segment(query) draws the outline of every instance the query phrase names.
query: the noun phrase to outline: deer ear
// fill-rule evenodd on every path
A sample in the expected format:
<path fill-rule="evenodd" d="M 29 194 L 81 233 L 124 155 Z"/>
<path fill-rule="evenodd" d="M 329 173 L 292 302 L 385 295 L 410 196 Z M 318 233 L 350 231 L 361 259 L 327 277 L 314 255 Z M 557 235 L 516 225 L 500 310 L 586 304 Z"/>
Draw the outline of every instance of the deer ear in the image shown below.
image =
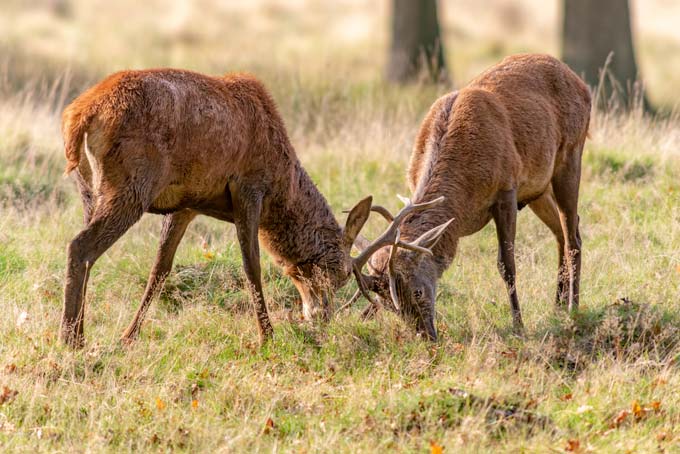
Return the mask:
<path fill-rule="evenodd" d="M 372 196 L 368 196 L 355 205 L 350 211 L 343 231 L 343 245 L 346 250 L 350 251 L 354 242 L 369 216 L 372 203 Z"/>

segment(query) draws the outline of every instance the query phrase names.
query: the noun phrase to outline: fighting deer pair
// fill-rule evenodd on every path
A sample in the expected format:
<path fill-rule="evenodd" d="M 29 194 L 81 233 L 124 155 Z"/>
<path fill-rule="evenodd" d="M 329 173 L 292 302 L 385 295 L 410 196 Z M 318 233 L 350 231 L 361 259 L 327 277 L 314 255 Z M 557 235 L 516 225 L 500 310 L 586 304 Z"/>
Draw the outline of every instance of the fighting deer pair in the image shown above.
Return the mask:
<path fill-rule="evenodd" d="M 409 183 L 413 196 L 395 217 L 366 197 L 350 211 L 344 229 L 339 226 L 328 205 L 298 161 L 272 98 L 258 81 L 242 74 L 216 78 L 179 70 L 126 71 L 112 75 L 77 98 L 64 112 L 63 125 L 68 172 L 73 172 L 83 200 L 86 226 L 69 245 L 61 339 L 72 346 L 82 345 L 85 289 L 92 264 L 146 212 L 165 214 L 159 249 L 140 307 L 122 338 L 128 342 L 137 336 L 146 311 L 170 271 L 176 249 L 189 223 L 200 213 L 234 223 L 262 340 L 273 335 L 261 286 L 258 238 L 292 279 L 302 298 L 305 319 L 328 318 L 331 293 L 345 284 L 353 273 L 367 298 L 374 291 L 385 305 L 395 307 L 427 337 L 435 340 L 434 307 L 437 280 L 453 259 L 458 238 L 478 231 L 493 217 L 497 227 L 499 243 L 499 268 L 508 288 L 515 329 L 522 325 L 515 283 L 513 249 L 517 208 L 528 204 L 556 235 L 560 249 L 557 300 L 577 309 L 580 259 L 577 206 L 581 154 L 588 127 L 590 100 L 587 88 L 565 65 L 547 56 L 529 55 L 508 58 L 486 72 L 465 88 L 435 101 L 421 128 L 410 164 Z M 374 242 L 356 241 L 363 250 L 355 259 L 349 253 L 372 209 L 391 221 L 390 227 Z M 361 270 L 367 262 L 371 273 L 365 276 Z"/>

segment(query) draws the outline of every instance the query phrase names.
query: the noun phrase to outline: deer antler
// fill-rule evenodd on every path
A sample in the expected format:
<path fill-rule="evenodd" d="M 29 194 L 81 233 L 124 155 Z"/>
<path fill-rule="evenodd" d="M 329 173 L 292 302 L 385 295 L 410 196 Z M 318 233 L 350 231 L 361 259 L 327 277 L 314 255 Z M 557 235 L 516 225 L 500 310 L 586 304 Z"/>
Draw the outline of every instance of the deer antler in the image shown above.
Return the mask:
<path fill-rule="evenodd" d="M 353 261 L 353 265 L 361 270 L 371 256 L 382 247 L 389 245 L 396 245 L 395 240 L 398 236 L 398 230 L 401 223 L 405 217 L 414 212 L 419 212 L 443 202 L 444 198 L 443 196 L 427 202 L 414 204 L 406 197 L 398 196 L 406 205 L 398 212 L 396 216 L 392 216 L 386 208 L 379 206 L 372 206 L 371 210 L 380 214 L 388 220 L 391 218 L 391 223 L 387 229 L 375 240 L 366 247 Z M 411 243 L 401 243 L 397 241 L 398 245 L 408 249 L 422 251 L 420 247 Z"/>
<path fill-rule="evenodd" d="M 372 205 L 370 210 L 377 213 L 381 214 L 388 222 L 393 222 L 394 218 L 389 211 L 385 207 L 378 205 Z M 341 212 L 346 214 L 350 212 L 351 211 L 346 209 Z"/>
<path fill-rule="evenodd" d="M 371 207 L 371 211 L 381 214 L 388 222 L 393 222 L 394 218 L 390 212 L 385 208 L 379 205 L 374 205 Z"/>
<path fill-rule="evenodd" d="M 389 269 L 390 294 L 396 309 L 400 311 L 400 305 L 394 277 L 395 273 L 395 259 L 397 249 L 401 248 L 424 254 L 433 255 L 430 248 L 434 245 L 448 225 L 453 221 L 453 219 L 427 232 L 413 242 L 405 242 L 400 240 L 400 232 L 399 227 L 402 221 L 411 213 L 423 211 L 442 202 L 445 198 L 441 196 L 428 202 L 413 204 L 409 198 L 398 195 L 396 196 L 404 203 L 404 207 L 394 217 L 386 208 L 376 205 L 371 207 L 371 211 L 378 213 L 391 223 L 386 230 L 375 240 L 369 243 L 364 237 L 360 238 L 361 253 L 352 262 L 352 271 L 357 281 L 358 289 L 353 296 L 340 310 L 344 310 L 352 304 L 362 295 L 370 302 L 373 307 L 378 308 L 378 304 L 371 296 L 365 280 L 372 277 L 364 275 L 361 271 L 372 255 L 384 246 L 391 246 L 390 256 L 388 261 Z M 360 245 L 355 242 L 355 247 Z"/>
<path fill-rule="evenodd" d="M 448 221 L 426 232 L 413 242 L 406 243 L 399 240 L 399 232 L 397 229 L 397 235 L 394 243 L 391 248 L 388 264 L 389 290 L 392 301 L 397 310 L 400 310 L 401 304 L 397 287 L 396 274 L 396 252 L 399 247 L 425 254 L 434 255 L 431 249 L 437 243 L 448 226 L 455 220 L 453 218 Z"/>

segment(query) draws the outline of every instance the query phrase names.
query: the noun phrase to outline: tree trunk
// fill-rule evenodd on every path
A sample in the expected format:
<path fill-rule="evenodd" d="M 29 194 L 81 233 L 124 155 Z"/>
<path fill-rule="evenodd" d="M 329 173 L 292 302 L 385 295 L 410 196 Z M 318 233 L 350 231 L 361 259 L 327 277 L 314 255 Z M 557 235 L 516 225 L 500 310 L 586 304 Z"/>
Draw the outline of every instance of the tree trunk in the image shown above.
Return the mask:
<path fill-rule="evenodd" d="M 392 37 L 387 74 L 389 80 L 402 83 L 415 80 L 424 76 L 430 81 L 437 82 L 448 79 L 438 18 L 437 0 L 393 0 L 392 21 Z"/>
<path fill-rule="evenodd" d="M 612 107 L 612 103 L 621 107 L 628 108 L 633 106 L 635 102 L 642 102 L 645 107 L 649 106 L 641 89 L 640 76 L 637 68 L 632 37 L 629 0 L 564 0 L 562 57 L 564 61 L 592 87 L 597 88 L 596 99 L 599 107 Z"/>

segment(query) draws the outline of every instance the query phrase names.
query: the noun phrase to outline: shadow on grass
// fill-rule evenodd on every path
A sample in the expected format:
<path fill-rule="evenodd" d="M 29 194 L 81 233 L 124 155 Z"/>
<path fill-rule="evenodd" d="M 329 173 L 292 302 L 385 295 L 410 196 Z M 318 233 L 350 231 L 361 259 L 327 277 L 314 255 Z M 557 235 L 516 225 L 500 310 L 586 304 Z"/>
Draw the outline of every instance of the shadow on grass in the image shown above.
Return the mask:
<path fill-rule="evenodd" d="M 680 315 L 649 304 L 634 302 L 625 297 L 603 307 L 583 309 L 572 318 L 564 315 L 551 318 L 546 327 L 537 330 L 536 337 L 541 339 L 538 353 L 554 368 L 567 371 L 575 374 L 583 370 L 595 361 L 609 357 L 618 361 L 632 362 L 644 359 L 652 365 L 660 365 L 672 360 L 679 353 L 680 343 Z"/>
<path fill-rule="evenodd" d="M 310 348 L 315 352 L 319 352 L 323 347 L 323 334 L 319 332 L 319 330 L 308 324 L 300 324 L 293 322 L 286 324 L 284 328 L 287 332 L 282 338 L 281 342 L 286 342 L 292 353 Z"/>
<path fill-rule="evenodd" d="M 160 296 L 160 307 L 170 313 L 176 314 L 187 304 L 193 302 L 201 302 L 217 306 L 233 314 L 248 314 L 252 311 L 248 289 L 248 283 L 244 276 L 240 259 L 233 260 L 228 257 L 221 257 L 208 262 L 186 265 L 178 265 L 168 277 Z M 263 280 L 268 305 L 271 310 L 284 308 L 291 309 L 298 296 L 296 291 L 292 285 L 288 283 L 282 284 L 282 277 L 280 273 Z M 146 285 L 146 276 L 140 278 L 140 285 Z"/>
<path fill-rule="evenodd" d="M 539 431 L 549 431 L 554 433 L 557 429 L 551 419 L 534 411 L 535 402 L 524 402 L 493 397 L 481 397 L 457 388 L 449 388 L 425 395 L 399 401 L 395 403 L 377 407 L 369 412 L 364 422 L 375 430 L 387 432 L 391 431 L 395 437 L 409 437 L 428 432 L 435 428 L 439 430 L 456 428 L 468 423 L 471 417 L 484 435 L 498 439 L 510 433 L 522 433 L 528 437 Z"/>
<path fill-rule="evenodd" d="M 159 306 L 168 312 L 175 314 L 181 311 L 184 305 L 193 301 L 201 300 L 212 302 L 223 308 L 229 306 L 231 310 L 238 313 L 245 312 L 248 308 L 247 296 L 242 292 L 244 288 L 244 280 L 239 269 L 231 264 L 220 261 L 210 261 L 212 262 L 187 265 L 178 265 L 168 277 L 160 296 Z M 146 283 L 146 277 L 142 280 Z"/>
<path fill-rule="evenodd" d="M 319 372 L 334 372 L 354 373 L 360 370 L 367 370 L 374 366 L 377 357 L 385 351 L 375 331 L 375 327 L 358 324 L 345 325 L 331 324 L 315 324 L 292 322 L 281 323 L 275 336 L 275 342 L 265 350 L 265 357 L 274 351 L 279 354 L 289 355 L 303 362 L 308 369 L 313 369 Z"/>

